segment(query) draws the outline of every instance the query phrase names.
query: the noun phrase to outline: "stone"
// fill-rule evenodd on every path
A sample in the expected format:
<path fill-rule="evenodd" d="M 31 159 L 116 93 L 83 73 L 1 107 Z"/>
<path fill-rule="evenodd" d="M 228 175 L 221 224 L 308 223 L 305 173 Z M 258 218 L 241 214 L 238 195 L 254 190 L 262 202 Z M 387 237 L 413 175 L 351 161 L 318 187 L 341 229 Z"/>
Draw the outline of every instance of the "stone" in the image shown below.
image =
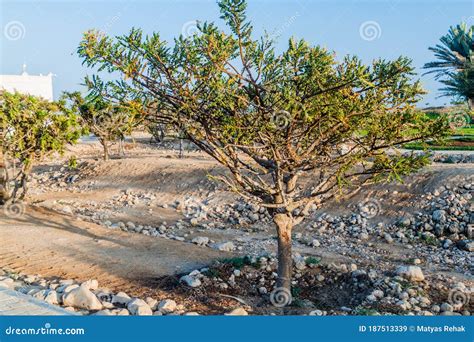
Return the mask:
<path fill-rule="evenodd" d="M 381 290 L 377 290 L 379 289 L 375 290 L 372 293 L 372 295 L 376 296 L 375 297 L 380 299 L 384 297 L 384 292 Z"/>
<path fill-rule="evenodd" d="M 192 239 L 192 243 L 194 243 L 200 246 L 204 246 L 208 244 L 209 243 L 209 239 L 210 238 L 206 237 L 199 236 Z"/>
<path fill-rule="evenodd" d="M 120 309 L 116 309 L 112 311 L 112 312 L 118 316 L 129 316 L 130 314 L 130 313 L 126 308 L 122 308 Z"/>
<path fill-rule="evenodd" d="M 72 290 L 65 294 L 63 298 L 63 302 L 65 306 L 72 306 L 76 308 L 84 309 L 89 310 L 101 310 L 103 306 L 99 300 L 90 290 L 85 287 L 79 287 Z"/>
<path fill-rule="evenodd" d="M 239 308 L 234 309 L 231 311 L 227 313 L 225 313 L 225 315 L 230 316 L 247 316 L 248 314 L 246 310 L 242 308 L 239 307 Z"/>
<path fill-rule="evenodd" d="M 442 303 L 440 307 L 440 311 L 443 312 L 453 312 L 454 309 L 452 305 L 448 303 Z"/>
<path fill-rule="evenodd" d="M 313 247 L 319 247 L 321 245 L 319 241 L 320 240 L 314 239 L 313 239 L 311 244 L 312 244 Z"/>
<path fill-rule="evenodd" d="M 390 244 L 391 243 L 393 242 L 393 239 L 391 235 L 387 233 L 385 233 L 384 236 L 385 241 Z"/>
<path fill-rule="evenodd" d="M 0 279 L 0 287 L 11 288 L 13 288 L 14 280 L 10 278 L 6 278 Z"/>
<path fill-rule="evenodd" d="M 474 241 L 466 240 L 461 240 L 457 243 L 457 247 L 462 250 L 468 251 L 469 252 L 473 252 L 474 250 Z"/>
<path fill-rule="evenodd" d="M 175 311 L 177 306 L 176 302 L 173 300 L 169 299 L 165 299 L 160 302 L 157 309 L 161 312 L 165 314 L 171 313 Z"/>
<path fill-rule="evenodd" d="M 422 281 L 425 279 L 422 271 L 420 267 L 416 266 L 401 266 L 396 270 L 396 274 L 401 276 L 409 280 L 414 281 Z"/>
<path fill-rule="evenodd" d="M 309 315 L 312 316 L 323 316 L 324 312 L 323 314 L 323 311 L 319 310 L 314 310 L 310 312 Z"/>
<path fill-rule="evenodd" d="M 60 292 L 67 293 L 73 290 L 78 288 L 80 286 L 77 284 L 73 284 L 69 285 L 62 286 L 56 291 Z"/>
<path fill-rule="evenodd" d="M 441 223 L 444 223 L 446 220 L 446 211 L 444 210 L 438 209 L 440 210 L 436 210 L 432 213 L 432 217 L 433 221 Z"/>
<path fill-rule="evenodd" d="M 131 299 L 127 294 L 123 292 L 120 292 L 118 293 L 112 297 L 112 304 L 127 305 L 131 300 Z"/>
<path fill-rule="evenodd" d="M 187 285 L 194 288 L 197 287 L 201 286 L 202 283 L 201 282 L 199 278 L 190 275 L 186 275 L 182 277 L 181 276 L 180 281 L 185 283 Z"/>
<path fill-rule="evenodd" d="M 372 294 L 369 295 L 365 298 L 369 301 L 373 302 L 377 300 L 377 297 Z"/>
<path fill-rule="evenodd" d="M 234 250 L 235 249 L 235 245 L 231 242 L 225 242 L 223 243 L 218 243 L 213 245 L 214 248 L 221 251 L 225 251 L 229 252 Z"/>
<path fill-rule="evenodd" d="M 47 291 L 49 292 L 44 296 L 43 300 L 50 304 L 54 305 L 58 305 L 60 302 L 60 296 L 56 291 L 52 290 L 51 291 Z"/>
<path fill-rule="evenodd" d="M 114 313 L 112 312 L 108 309 L 104 309 L 99 311 L 92 315 L 97 316 L 114 316 Z"/>
<path fill-rule="evenodd" d="M 82 283 L 81 286 L 85 287 L 90 290 L 97 290 L 99 285 L 98 286 L 98 281 L 95 279 L 91 279 Z"/>
<path fill-rule="evenodd" d="M 141 299 L 137 298 L 135 298 L 128 303 L 127 306 L 128 311 L 133 315 L 143 316 L 146 315 L 152 315 L 153 313 L 152 309 L 150 307 L 146 302 Z"/>
<path fill-rule="evenodd" d="M 157 300 L 150 297 L 147 297 L 145 300 L 148 305 L 149 305 L 152 310 L 156 310 L 158 303 L 158 301 Z"/>

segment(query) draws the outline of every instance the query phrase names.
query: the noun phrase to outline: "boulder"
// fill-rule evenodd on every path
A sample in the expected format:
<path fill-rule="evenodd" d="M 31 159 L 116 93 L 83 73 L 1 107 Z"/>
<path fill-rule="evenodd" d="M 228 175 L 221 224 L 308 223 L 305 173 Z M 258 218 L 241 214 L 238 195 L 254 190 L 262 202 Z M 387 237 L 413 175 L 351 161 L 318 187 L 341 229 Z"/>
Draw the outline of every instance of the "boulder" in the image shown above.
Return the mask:
<path fill-rule="evenodd" d="M 396 274 L 405 278 L 412 281 L 422 281 L 425 279 L 422 271 L 420 267 L 416 266 L 401 266 L 396 270 Z"/>
<path fill-rule="evenodd" d="M 80 286 L 80 287 L 74 289 L 65 294 L 63 298 L 63 302 L 65 306 L 71 306 L 77 308 L 89 310 L 101 310 L 103 307 L 101 303 L 97 297 L 90 290 L 85 287 Z"/>
<path fill-rule="evenodd" d="M 146 315 L 151 315 L 153 314 L 152 310 L 148 304 L 144 301 L 141 299 L 135 298 L 128 303 L 127 308 L 129 312 L 133 315 L 137 315 L 141 316 Z"/>

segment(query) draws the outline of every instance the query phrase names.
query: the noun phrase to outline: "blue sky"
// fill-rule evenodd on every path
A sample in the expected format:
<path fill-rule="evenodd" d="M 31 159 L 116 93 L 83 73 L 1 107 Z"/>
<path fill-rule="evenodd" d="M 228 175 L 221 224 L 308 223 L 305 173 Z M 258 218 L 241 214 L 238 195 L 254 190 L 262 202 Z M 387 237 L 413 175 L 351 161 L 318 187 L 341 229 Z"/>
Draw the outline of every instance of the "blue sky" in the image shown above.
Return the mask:
<path fill-rule="evenodd" d="M 390 59 L 403 55 L 410 57 L 417 68 L 425 88 L 429 93 L 421 104 L 441 105 L 450 101 L 445 98 L 436 98 L 439 85 L 431 76 L 421 76 L 421 66 L 434 58 L 428 48 L 437 43 L 440 37 L 446 33 L 449 27 L 463 21 L 474 25 L 474 1 L 460 0 L 332 0 L 249 0 L 247 13 L 254 24 L 256 36 L 265 30 L 278 37 L 279 45 L 282 49 L 291 36 L 308 40 L 312 44 L 325 46 L 340 56 L 347 54 L 356 54 L 367 62 L 380 57 Z M 55 98 L 63 91 L 80 90 L 83 77 L 91 71 L 81 66 L 81 60 L 74 54 L 83 32 L 91 28 L 97 28 L 113 35 L 127 33 L 131 27 L 140 27 L 146 32 L 159 31 L 164 39 L 170 40 L 182 32 L 192 32 L 194 20 L 209 20 L 222 24 L 215 0 L 99 1 L 18 0 L 14 1 L 1 0 L 1 17 L 0 74 L 20 74 L 23 62 L 27 64 L 27 71 L 31 74 L 46 74 L 51 72 L 57 75 L 54 79 Z"/>

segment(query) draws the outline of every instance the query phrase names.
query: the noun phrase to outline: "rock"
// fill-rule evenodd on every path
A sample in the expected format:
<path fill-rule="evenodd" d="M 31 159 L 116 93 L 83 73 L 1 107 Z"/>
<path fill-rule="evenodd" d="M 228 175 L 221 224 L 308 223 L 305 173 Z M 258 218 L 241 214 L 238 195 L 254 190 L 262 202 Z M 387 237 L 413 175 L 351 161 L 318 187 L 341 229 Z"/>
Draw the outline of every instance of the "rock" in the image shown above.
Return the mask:
<path fill-rule="evenodd" d="M 192 239 L 192 243 L 194 243 L 198 245 L 203 246 L 207 245 L 209 243 L 209 239 L 210 238 L 206 237 L 199 236 Z"/>
<path fill-rule="evenodd" d="M 127 305 L 131 300 L 131 299 L 127 294 L 123 292 L 120 292 L 118 293 L 112 297 L 112 304 Z"/>
<path fill-rule="evenodd" d="M 231 242 L 226 242 L 222 243 L 218 243 L 213 245 L 214 248 L 219 250 L 221 251 L 225 251 L 229 252 L 234 250 L 235 249 L 235 245 Z"/>
<path fill-rule="evenodd" d="M 247 316 L 248 314 L 246 310 L 242 308 L 239 307 L 227 313 L 225 313 L 225 315 L 232 316 Z"/>
<path fill-rule="evenodd" d="M 115 314 L 108 309 L 104 309 L 106 310 L 101 310 L 97 312 L 94 314 L 92 315 L 97 316 L 115 316 L 113 315 Z"/>
<path fill-rule="evenodd" d="M 50 304 L 54 305 L 58 305 L 60 302 L 60 296 L 56 291 L 52 290 L 51 290 L 44 296 L 43 300 Z"/>
<path fill-rule="evenodd" d="M 189 286 L 194 288 L 197 287 L 198 287 L 202 284 L 200 280 L 196 277 L 190 275 L 186 275 L 182 277 L 181 276 L 180 281 L 185 283 Z"/>
<path fill-rule="evenodd" d="M 473 252 L 474 250 L 474 241 L 466 240 L 461 240 L 457 243 L 457 247 L 462 250 L 468 251 L 469 252 Z"/>
<path fill-rule="evenodd" d="M 381 290 L 374 290 L 372 293 L 372 295 L 376 296 L 375 297 L 380 299 L 384 297 L 384 292 Z"/>
<path fill-rule="evenodd" d="M 366 298 L 368 301 L 373 302 L 377 300 L 377 296 L 376 298 L 372 293 L 370 296 L 369 294 Z"/>
<path fill-rule="evenodd" d="M 90 279 L 92 280 L 87 280 L 87 281 L 82 283 L 81 286 L 85 287 L 90 290 L 97 290 L 99 285 L 98 286 L 98 281 L 94 279 Z"/>
<path fill-rule="evenodd" d="M 14 281 L 13 279 L 4 277 L 3 279 L 0 279 L 0 287 L 11 288 L 13 288 Z"/>
<path fill-rule="evenodd" d="M 432 217 L 433 221 L 441 223 L 444 223 L 446 220 L 446 211 L 444 210 L 436 210 L 432 213 Z"/>
<path fill-rule="evenodd" d="M 145 300 L 148 305 L 149 305 L 152 310 L 156 310 L 158 303 L 158 301 L 157 300 L 150 297 L 147 297 Z"/>
<path fill-rule="evenodd" d="M 166 299 L 164 300 L 163 300 L 159 303 L 158 308 L 159 311 L 165 314 L 171 313 L 175 311 L 177 305 L 175 301 L 170 299 Z"/>
<path fill-rule="evenodd" d="M 89 310 L 101 310 L 103 306 L 99 300 L 90 290 L 85 287 L 78 287 L 65 294 L 63 298 L 63 302 L 65 306 L 72 306 L 76 308 L 84 309 Z"/>
<path fill-rule="evenodd" d="M 127 309 L 123 308 L 121 309 L 116 309 L 112 311 L 112 312 L 118 316 L 126 316 L 130 315 L 129 311 Z"/>
<path fill-rule="evenodd" d="M 425 279 L 422 271 L 420 267 L 416 266 L 401 266 L 396 270 L 396 274 L 402 276 L 407 279 L 413 281 L 422 281 Z"/>
<path fill-rule="evenodd" d="M 388 243 L 392 243 L 393 241 L 393 239 L 391 235 L 387 233 L 385 233 L 384 236 L 385 241 Z"/>
<path fill-rule="evenodd" d="M 310 312 L 309 315 L 312 316 L 323 316 L 324 312 L 323 314 L 323 311 L 319 310 L 314 310 Z"/>
<path fill-rule="evenodd" d="M 73 284 L 71 285 L 70 285 L 63 287 L 59 289 L 58 288 L 58 292 L 68 293 L 69 292 L 80 287 L 79 286 L 78 284 Z"/>
<path fill-rule="evenodd" d="M 321 245 L 319 241 L 320 240 L 314 239 L 313 238 L 311 245 L 314 247 L 319 247 Z"/>
<path fill-rule="evenodd" d="M 141 316 L 148 315 L 152 315 L 153 313 L 152 309 L 150 307 L 146 302 L 141 299 L 137 298 L 135 298 L 128 303 L 127 306 L 128 311 L 133 315 L 137 315 Z"/>
<path fill-rule="evenodd" d="M 454 309 L 452 305 L 448 303 L 445 303 L 441 304 L 440 308 L 441 312 L 453 312 Z"/>

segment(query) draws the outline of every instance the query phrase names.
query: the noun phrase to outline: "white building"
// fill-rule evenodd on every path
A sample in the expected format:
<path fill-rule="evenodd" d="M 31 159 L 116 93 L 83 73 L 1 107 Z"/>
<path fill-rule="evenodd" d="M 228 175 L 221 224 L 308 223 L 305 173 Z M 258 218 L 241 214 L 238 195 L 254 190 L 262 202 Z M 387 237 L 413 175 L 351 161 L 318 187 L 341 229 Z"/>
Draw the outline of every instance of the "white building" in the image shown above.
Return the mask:
<path fill-rule="evenodd" d="M 52 80 L 53 74 L 51 73 L 45 76 L 41 75 L 36 76 L 30 75 L 26 72 L 26 65 L 23 65 L 23 71 L 21 75 L 0 75 L 0 89 L 3 89 L 9 92 L 14 92 L 16 91 L 20 93 L 38 96 L 50 101 L 53 101 L 53 87 Z"/>

